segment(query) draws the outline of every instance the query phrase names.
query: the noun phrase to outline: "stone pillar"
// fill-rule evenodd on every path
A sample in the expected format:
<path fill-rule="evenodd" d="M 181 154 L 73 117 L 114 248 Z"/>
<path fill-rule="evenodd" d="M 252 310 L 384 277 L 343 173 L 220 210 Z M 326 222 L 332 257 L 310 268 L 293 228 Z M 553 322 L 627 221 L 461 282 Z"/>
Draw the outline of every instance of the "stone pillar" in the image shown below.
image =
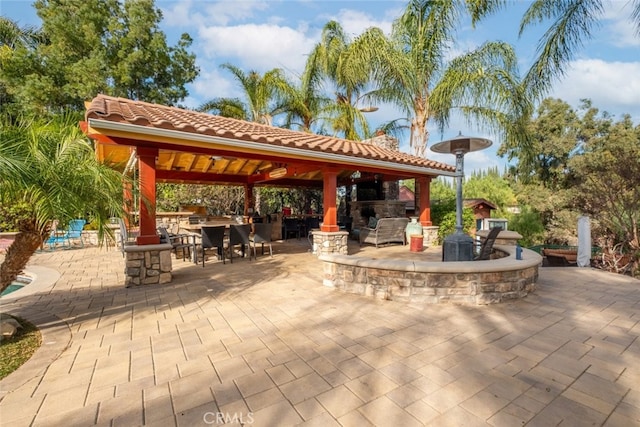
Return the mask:
<path fill-rule="evenodd" d="M 126 259 L 125 274 L 125 287 L 153 284 L 162 284 L 171 282 L 172 278 L 172 263 L 171 258 L 172 244 L 157 244 L 155 245 L 135 245 L 125 246 L 125 255 Z"/>
<path fill-rule="evenodd" d="M 349 233 L 345 231 L 331 232 L 327 232 L 316 230 L 314 230 L 312 235 L 313 237 L 313 253 L 317 256 L 324 254 L 339 254 L 348 255 L 348 237 Z"/>

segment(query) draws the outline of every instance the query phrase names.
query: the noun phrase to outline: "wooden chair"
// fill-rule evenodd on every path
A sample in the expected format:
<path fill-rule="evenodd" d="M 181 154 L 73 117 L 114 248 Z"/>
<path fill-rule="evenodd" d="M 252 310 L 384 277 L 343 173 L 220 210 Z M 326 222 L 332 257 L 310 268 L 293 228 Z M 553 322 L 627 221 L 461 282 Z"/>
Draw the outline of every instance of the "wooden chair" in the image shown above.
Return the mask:
<path fill-rule="evenodd" d="M 497 237 L 502 230 L 502 228 L 498 227 L 494 227 L 490 229 L 490 230 L 485 240 L 481 243 L 478 255 L 474 257 L 474 261 L 479 260 L 489 260 L 491 256 L 493 250 L 493 246 Z"/>

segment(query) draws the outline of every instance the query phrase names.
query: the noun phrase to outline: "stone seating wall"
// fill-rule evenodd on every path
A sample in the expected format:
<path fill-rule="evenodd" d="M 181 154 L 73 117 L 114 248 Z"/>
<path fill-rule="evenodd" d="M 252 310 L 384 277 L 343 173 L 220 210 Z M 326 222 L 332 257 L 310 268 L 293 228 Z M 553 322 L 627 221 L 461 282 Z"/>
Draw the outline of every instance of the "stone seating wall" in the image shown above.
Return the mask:
<path fill-rule="evenodd" d="M 422 303 L 431 304 L 446 303 L 480 305 L 498 303 L 524 297 L 535 290 L 538 277 L 538 270 L 543 258 L 534 251 L 523 249 L 523 260 L 517 260 L 515 256 L 515 246 L 502 245 L 494 247 L 507 256 L 486 261 L 446 262 L 415 261 L 399 259 L 381 259 L 344 255 L 322 255 L 318 258 L 324 262 L 324 284 L 346 292 L 359 294 L 376 298 L 411 303 Z"/>

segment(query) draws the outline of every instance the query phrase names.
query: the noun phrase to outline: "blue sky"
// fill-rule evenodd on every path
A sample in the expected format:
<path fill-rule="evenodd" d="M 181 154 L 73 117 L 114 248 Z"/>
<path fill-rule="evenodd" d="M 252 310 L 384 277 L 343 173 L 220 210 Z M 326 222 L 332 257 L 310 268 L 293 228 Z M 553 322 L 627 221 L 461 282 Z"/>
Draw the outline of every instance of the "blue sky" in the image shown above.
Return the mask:
<path fill-rule="evenodd" d="M 164 15 L 161 27 L 173 45 L 182 32 L 188 32 L 194 40 L 192 50 L 196 53 L 201 73 L 198 79 L 188 87 L 190 94 L 183 104 L 195 107 L 212 98 L 240 96 L 239 89 L 229 73 L 219 67 L 221 63 L 229 62 L 245 70 L 265 71 L 278 67 L 296 75 L 303 69 L 307 54 L 318 41 L 323 26 L 332 19 L 340 22 L 345 30 L 354 37 L 370 26 L 376 26 L 388 33 L 394 19 L 401 14 L 407 1 L 385 0 L 340 1 L 284 0 L 222 0 L 155 0 Z M 566 76 L 555 84 L 550 96 L 561 98 L 577 109 L 581 98 L 590 98 L 594 106 L 619 118 L 626 113 L 632 116 L 636 124 L 640 124 L 640 40 L 629 21 L 631 6 L 627 0 L 605 2 L 605 17 L 597 28 L 591 40 L 586 40 L 567 70 Z M 520 63 L 520 73 L 524 74 L 534 58 L 538 39 L 546 27 L 542 26 L 528 31 L 518 39 L 519 20 L 531 2 L 517 0 L 473 30 L 468 23 L 460 25 L 454 50 L 460 52 L 471 49 L 488 40 L 501 40 L 511 43 L 516 49 Z M 459 134 L 489 137 L 495 144 L 489 149 L 465 156 L 465 172 L 496 166 L 503 167 L 506 162 L 495 155 L 500 139 L 454 119 L 444 135 L 432 128 L 429 145 Z M 23 24 L 40 25 L 30 0 L 0 0 L 0 13 Z M 367 115 L 372 125 L 400 117 L 392 107 L 382 105 L 378 111 Z M 438 154 L 428 151 L 428 158 L 453 164 L 453 156 Z M 404 137 L 400 142 L 402 151 L 408 151 L 408 143 Z"/>

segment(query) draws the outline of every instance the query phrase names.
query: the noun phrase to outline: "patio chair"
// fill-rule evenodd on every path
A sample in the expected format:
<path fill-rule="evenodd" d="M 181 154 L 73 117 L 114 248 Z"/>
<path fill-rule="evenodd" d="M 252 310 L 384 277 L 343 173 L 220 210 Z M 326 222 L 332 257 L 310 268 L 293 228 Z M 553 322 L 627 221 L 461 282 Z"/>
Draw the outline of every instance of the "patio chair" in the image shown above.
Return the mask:
<path fill-rule="evenodd" d="M 244 258 L 245 254 L 245 247 L 248 247 L 249 251 L 249 260 L 251 260 L 251 246 L 250 242 L 251 224 L 231 224 L 230 228 L 228 246 L 229 247 L 230 257 L 231 262 L 233 262 L 233 248 L 237 245 L 241 245 L 242 255 Z"/>
<path fill-rule="evenodd" d="M 123 257 L 125 256 L 125 246 L 134 245 L 136 244 L 133 234 L 129 233 L 124 220 L 121 218 L 118 219 L 119 227 L 119 239 L 118 243 Z"/>
<path fill-rule="evenodd" d="M 182 253 L 182 260 L 184 261 L 186 257 L 190 256 L 191 249 L 193 245 L 189 241 L 190 236 L 186 234 L 175 234 L 171 233 L 164 227 L 158 227 L 161 239 L 161 243 L 170 243 L 175 254 L 177 259 L 179 249 Z"/>
<path fill-rule="evenodd" d="M 200 243 L 202 254 L 202 264 L 204 269 L 205 263 L 205 250 L 207 249 L 216 248 L 218 256 L 222 258 L 223 264 L 225 264 L 224 248 L 225 232 L 226 226 L 203 226 L 201 229 L 201 243 Z M 194 254 L 196 250 L 194 245 Z M 197 256 L 195 260 L 197 261 Z"/>
<path fill-rule="evenodd" d="M 72 240 L 80 240 L 80 246 L 84 247 L 82 235 L 83 228 L 87 220 L 81 219 L 70 220 L 67 230 L 61 233 L 54 227 L 50 236 L 45 243 L 49 245 L 51 249 L 54 249 L 57 244 L 60 244 L 64 247 L 70 248 L 72 244 Z"/>
<path fill-rule="evenodd" d="M 265 242 L 269 247 L 269 252 L 271 257 L 273 256 L 272 249 L 271 239 L 272 227 L 272 223 L 255 223 L 254 226 L 254 235 L 250 236 L 250 240 L 253 244 L 254 252 L 254 256 L 256 253 L 256 243 L 260 243 L 262 246 L 262 255 L 264 255 L 264 248 Z"/>
<path fill-rule="evenodd" d="M 318 217 L 307 217 L 305 220 L 305 231 L 310 245 L 312 245 L 313 237 L 313 231 L 316 230 L 320 229 L 320 218 Z"/>
<path fill-rule="evenodd" d="M 490 230 L 486 238 L 482 243 L 479 250 L 478 255 L 474 257 L 474 261 L 479 260 L 489 260 L 491 256 L 493 250 L 493 246 L 497 237 L 502 230 L 502 228 L 498 227 L 494 227 L 490 229 Z"/>
<path fill-rule="evenodd" d="M 300 239 L 301 233 L 301 229 L 299 221 L 297 218 L 284 218 L 283 223 L 284 232 L 283 235 L 283 239 L 286 240 L 292 232 L 298 238 L 296 239 Z"/>

